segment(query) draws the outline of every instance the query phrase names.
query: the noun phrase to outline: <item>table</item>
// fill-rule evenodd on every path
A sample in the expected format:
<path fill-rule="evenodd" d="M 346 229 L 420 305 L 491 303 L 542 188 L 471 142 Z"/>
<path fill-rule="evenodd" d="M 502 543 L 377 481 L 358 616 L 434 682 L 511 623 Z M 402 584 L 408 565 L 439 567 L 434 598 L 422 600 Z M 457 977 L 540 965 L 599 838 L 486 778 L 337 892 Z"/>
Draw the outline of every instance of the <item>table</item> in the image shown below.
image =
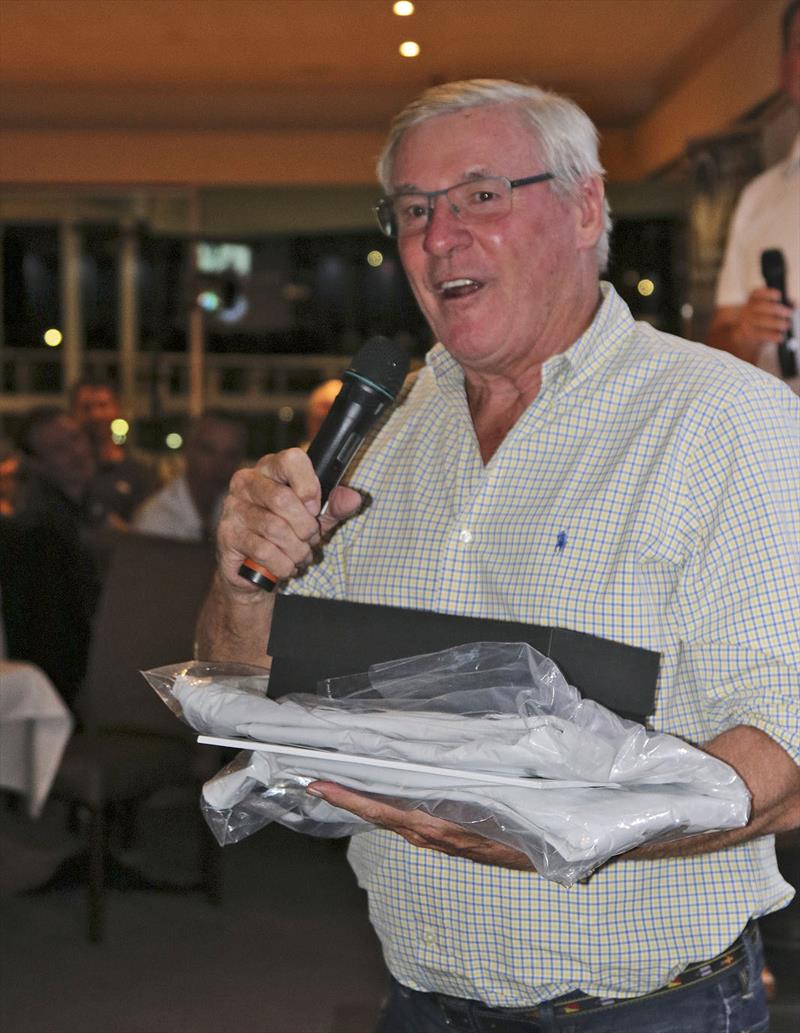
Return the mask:
<path fill-rule="evenodd" d="M 27 798 L 28 814 L 34 818 L 39 815 L 59 766 L 64 749 L 73 729 L 73 717 L 49 679 L 41 669 L 29 663 L 0 659 L 0 786 L 20 792 Z"/>

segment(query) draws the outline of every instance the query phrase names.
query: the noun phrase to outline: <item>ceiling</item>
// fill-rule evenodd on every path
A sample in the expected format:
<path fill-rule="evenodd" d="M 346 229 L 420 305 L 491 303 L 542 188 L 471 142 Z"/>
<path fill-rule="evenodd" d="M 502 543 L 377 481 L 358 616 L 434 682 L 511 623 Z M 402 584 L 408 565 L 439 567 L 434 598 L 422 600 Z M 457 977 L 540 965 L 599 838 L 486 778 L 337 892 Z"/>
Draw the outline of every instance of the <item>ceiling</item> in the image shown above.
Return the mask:
<path fill-rule="evenodd" d="M 762 0 L 418 0 L 412 17 L 395 17 L 390 0 L 1 0 L 0 5 L 0 129 L 382 129 L 401 106 L 431 83 L 478 76 L 522 79 L 567 93 L 587 110 L 601 130 L 630 127 L 647 115 L 690 71 L 757 14 Z M 414 39 L 422 46 L 419 58 L 405 59 L 397 52 L 400 41 Z"/>

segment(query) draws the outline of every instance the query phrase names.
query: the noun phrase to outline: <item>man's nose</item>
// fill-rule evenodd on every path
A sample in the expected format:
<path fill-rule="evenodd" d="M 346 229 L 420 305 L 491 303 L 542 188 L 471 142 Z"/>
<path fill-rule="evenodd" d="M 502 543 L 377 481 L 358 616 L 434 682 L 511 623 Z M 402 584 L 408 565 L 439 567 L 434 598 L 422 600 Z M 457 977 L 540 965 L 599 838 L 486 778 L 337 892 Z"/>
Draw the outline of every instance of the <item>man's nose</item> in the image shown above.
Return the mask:
<path fill-rule="evenodd" d="M 424 246 L 426 251 L 435 255 L 447 254 L 460 247 L 467 246 L 472 238 L 471 233 L 458 216 L 458 210 L 445 194 L 431 199 L 428 221 L 425 232 Z"/>

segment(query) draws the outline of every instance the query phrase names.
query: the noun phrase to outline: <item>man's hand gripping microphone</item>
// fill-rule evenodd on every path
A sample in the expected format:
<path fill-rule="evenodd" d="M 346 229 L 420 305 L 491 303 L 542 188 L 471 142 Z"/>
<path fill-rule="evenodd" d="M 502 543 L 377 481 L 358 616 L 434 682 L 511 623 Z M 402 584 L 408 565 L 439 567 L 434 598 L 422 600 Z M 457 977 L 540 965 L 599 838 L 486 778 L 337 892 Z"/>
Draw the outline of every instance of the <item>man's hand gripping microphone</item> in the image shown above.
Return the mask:
<path fill-rule="evenodd" d="M 343 385 L 319 431 L 308 448 L 308 455 L 321 484 L 321 512 L 325 506 L 330 494 L 339 482 L 360 445 L 376 420 L 395 400 L 408 371 L 409 355 L 403 347 L 384 337 L 375 337 L 366 342 L 342 377 Z M 252 559 L 245 559 L 239 569 L 239 575 L 268 591 L 272 591 L 279 578 Z"/>

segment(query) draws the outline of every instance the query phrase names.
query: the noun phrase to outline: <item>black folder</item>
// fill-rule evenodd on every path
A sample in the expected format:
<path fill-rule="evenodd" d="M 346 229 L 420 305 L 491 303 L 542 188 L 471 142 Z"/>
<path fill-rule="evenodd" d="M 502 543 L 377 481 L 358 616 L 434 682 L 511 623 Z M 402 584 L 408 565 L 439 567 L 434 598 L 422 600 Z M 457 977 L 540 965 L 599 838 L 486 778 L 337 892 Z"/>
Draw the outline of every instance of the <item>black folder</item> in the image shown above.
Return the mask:
<path fill-rule="evenodd" d="M 660 653 L 568 629 L 435 613 L 428 611 L 286 595 L 277 595 L 267 651 L 273 659 L 269 694 L 276 698 L 291 692 L 315 692 L 320 680 L 365 672 L 372 664 L 439 651 L 460 644 L 485 641 L 504 642 L 526 642 L 558 665 L 568 682 L 578 688 L 584 697 L 596 700 L 623 717 L 643 722 L 653 712 Z"/>

